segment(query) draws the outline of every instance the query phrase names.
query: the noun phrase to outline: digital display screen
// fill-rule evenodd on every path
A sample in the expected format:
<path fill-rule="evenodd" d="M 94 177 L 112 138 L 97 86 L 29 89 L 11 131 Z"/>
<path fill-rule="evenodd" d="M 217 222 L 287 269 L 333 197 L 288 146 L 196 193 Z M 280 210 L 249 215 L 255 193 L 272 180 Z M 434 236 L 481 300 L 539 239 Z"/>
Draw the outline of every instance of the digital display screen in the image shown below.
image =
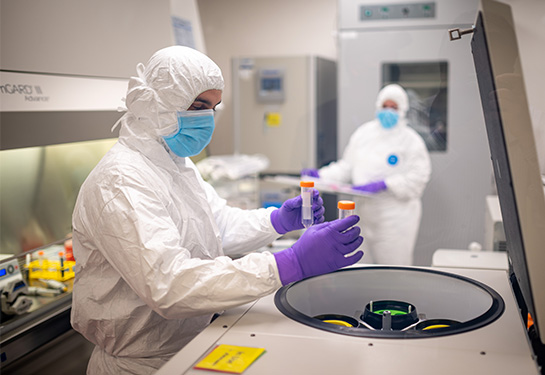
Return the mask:
<path fill-rule="evenodd" d="M 281 91 L 282 89 L 281 81 L 282 81 L 280 77 L 276 77 L 272 78 L 262 78 L 261 81 L 261 89 L 265 91 Z"/>
<path fill-rule="evenodd" d="M 282 103 L 284 100 L 284 70 L 279 68 L 271 69 L 260 69 L 258 77 L 256 81 L 257 95 L 258 101 L 262 103 Z"/>
<path fill-rule="evenodd" d="M 0 277 L 5 276 L 6 274 L 6 269 L 4 268 L 5 269 L 0 269 Z"/>

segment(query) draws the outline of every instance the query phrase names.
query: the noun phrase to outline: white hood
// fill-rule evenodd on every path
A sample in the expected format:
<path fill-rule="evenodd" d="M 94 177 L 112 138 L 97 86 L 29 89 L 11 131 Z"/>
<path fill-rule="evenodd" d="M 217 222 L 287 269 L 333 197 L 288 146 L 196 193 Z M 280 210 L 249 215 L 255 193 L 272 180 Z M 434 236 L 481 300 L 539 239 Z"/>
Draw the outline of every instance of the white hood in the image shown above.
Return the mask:
<path fill-rule="evenodd" d="M 126 99 L 127 113 L 121 121 L 120 142 L 144 152 L 152 147 L 150 140 L 162 142 L 161 137 L 173 132 L 177 125 L 176 111 L 182 111 L 188 109 L 200 93 L 213 89 L 223 90 L 224 82 L 220 68 L 207 56 L 196 50 L 181 46 L 171 46 L 158 51 L 150 59 L 146 65 L 141 63 L 137 65 L 137 77 L 130 77 Z"/>

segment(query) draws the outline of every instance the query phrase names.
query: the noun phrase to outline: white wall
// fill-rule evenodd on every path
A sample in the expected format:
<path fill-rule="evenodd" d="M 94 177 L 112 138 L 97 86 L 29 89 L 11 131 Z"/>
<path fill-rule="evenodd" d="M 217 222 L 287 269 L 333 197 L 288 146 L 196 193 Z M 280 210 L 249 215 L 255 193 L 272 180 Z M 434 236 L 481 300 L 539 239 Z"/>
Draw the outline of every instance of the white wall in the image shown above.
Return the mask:
<path fill-rule="evenodd" d="M 190 23 L 195 48 L 206 53 L 199 11 L 195 0 L 47 0 L 1 0 L 0 25 L 1 48 L 0 59 L 0 68 L 6 70 L 83 75 L 109 77 L 128 77 L 135 74 L 135 67 L 140 62 L 145 63 L 156 50 L 175 44 L 171 15 Z"/>
<path fill-rule="evenodd" d="M 146 0 L 47 0 L 1 0 L 0 40 L 0 68 L 8 70 L 34 72 L 68 74 L 124 78 L 134 74 L 136 64 L 147 60 L 155 50 L 172 44 L 172 31 L 169 0 L 150 1 Z"/>
<path fill-rule="evenodd" d="M 197 0 L 208 54 L 221 67 L 226 83 L 226 88 L 223 96 L 224 108 L 217 116 L 217 126 L 209 149 L 212 154 L 226 154 L 234 152 L 231 96 L 232 85 L 231 74 L 231 58 L 246 56 L 313 55 L 336 59 L 337 52 L 335 39 L 337 6 L 336 0 L 277 0 L 273 1 L 251 0 Z"/>

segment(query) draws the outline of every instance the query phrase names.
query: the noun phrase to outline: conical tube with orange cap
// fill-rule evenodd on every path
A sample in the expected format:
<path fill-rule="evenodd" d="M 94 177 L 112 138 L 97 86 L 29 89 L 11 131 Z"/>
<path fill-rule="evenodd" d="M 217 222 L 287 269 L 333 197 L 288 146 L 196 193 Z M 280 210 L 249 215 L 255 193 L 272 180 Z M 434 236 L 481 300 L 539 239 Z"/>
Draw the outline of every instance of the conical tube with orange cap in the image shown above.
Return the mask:
<path fill-rule="evenodd" d="M 300 184 L 301 189 L 302 207 L 302 213 L 301 217 L 303 226 L 307 228 L 313 225 L 314 221 L 314 217 L 312 209 L 312 205 L 314 182 L 312 181 L 301 181 Z"/>
<path fill-rule="evenodd" d="M 342 219 L 349 216 L 354 215 L 355 203 L 355 202 L 347 200 L 340 200 L 342 201 L 338 201 L 338 219 Z"/>

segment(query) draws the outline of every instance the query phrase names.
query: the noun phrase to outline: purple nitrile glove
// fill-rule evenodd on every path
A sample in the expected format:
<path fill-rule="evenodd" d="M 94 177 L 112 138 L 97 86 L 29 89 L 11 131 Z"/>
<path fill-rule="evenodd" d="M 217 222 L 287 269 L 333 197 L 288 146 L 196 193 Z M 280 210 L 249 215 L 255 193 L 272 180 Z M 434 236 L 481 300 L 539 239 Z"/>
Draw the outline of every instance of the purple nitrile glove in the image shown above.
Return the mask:
<path fill-rule="evenodd" d="M 353 185 L 352 189 L 355 190 L 372 193 L 376 193 L 388 189 L 384 180 L 380 181 L 372 182 L 364 185 L 354 186 Z"/>
<path fill-rule="evenodd" d="M 319 178 L 319 173 L 318 169 L 310 168 L 306 168 L 301 170 L 301 176 L 305 176 Z"/>
<path fill-rule="evenodd" d="M 363 239 L 360 235 L 360 228 L 354 225 L 361 219 L 357 216 L 353 215 L 346 218 L 324 223 L 308 228 L 297 242 L 290 248 L 274 254 L 276 260 L 280 278 L 283 285 L 306 278 L 323 274 L 354 264 L 362 258 L 364 252 L 360 251 L 347 257 L 344 256 L 354 251 L 362 244 Z"/>
<path fill-rule="evenodd" d="M 303 229 L 304 227 L 302 223 L 302 199 L 300 195 L 296 197 L 285 201 L 278 210 L 274 210 L 271 214 L 271 222 L 276 231 L 281 235 L 294 230 Z M 325 218 L 324 217 L 325 208 L 323 206 L 323 201 L 316 189 L 313 189 L 313 197 L 312 208 L 314 215 L 314 223 L 317 224 L 324 222 Z"/>

